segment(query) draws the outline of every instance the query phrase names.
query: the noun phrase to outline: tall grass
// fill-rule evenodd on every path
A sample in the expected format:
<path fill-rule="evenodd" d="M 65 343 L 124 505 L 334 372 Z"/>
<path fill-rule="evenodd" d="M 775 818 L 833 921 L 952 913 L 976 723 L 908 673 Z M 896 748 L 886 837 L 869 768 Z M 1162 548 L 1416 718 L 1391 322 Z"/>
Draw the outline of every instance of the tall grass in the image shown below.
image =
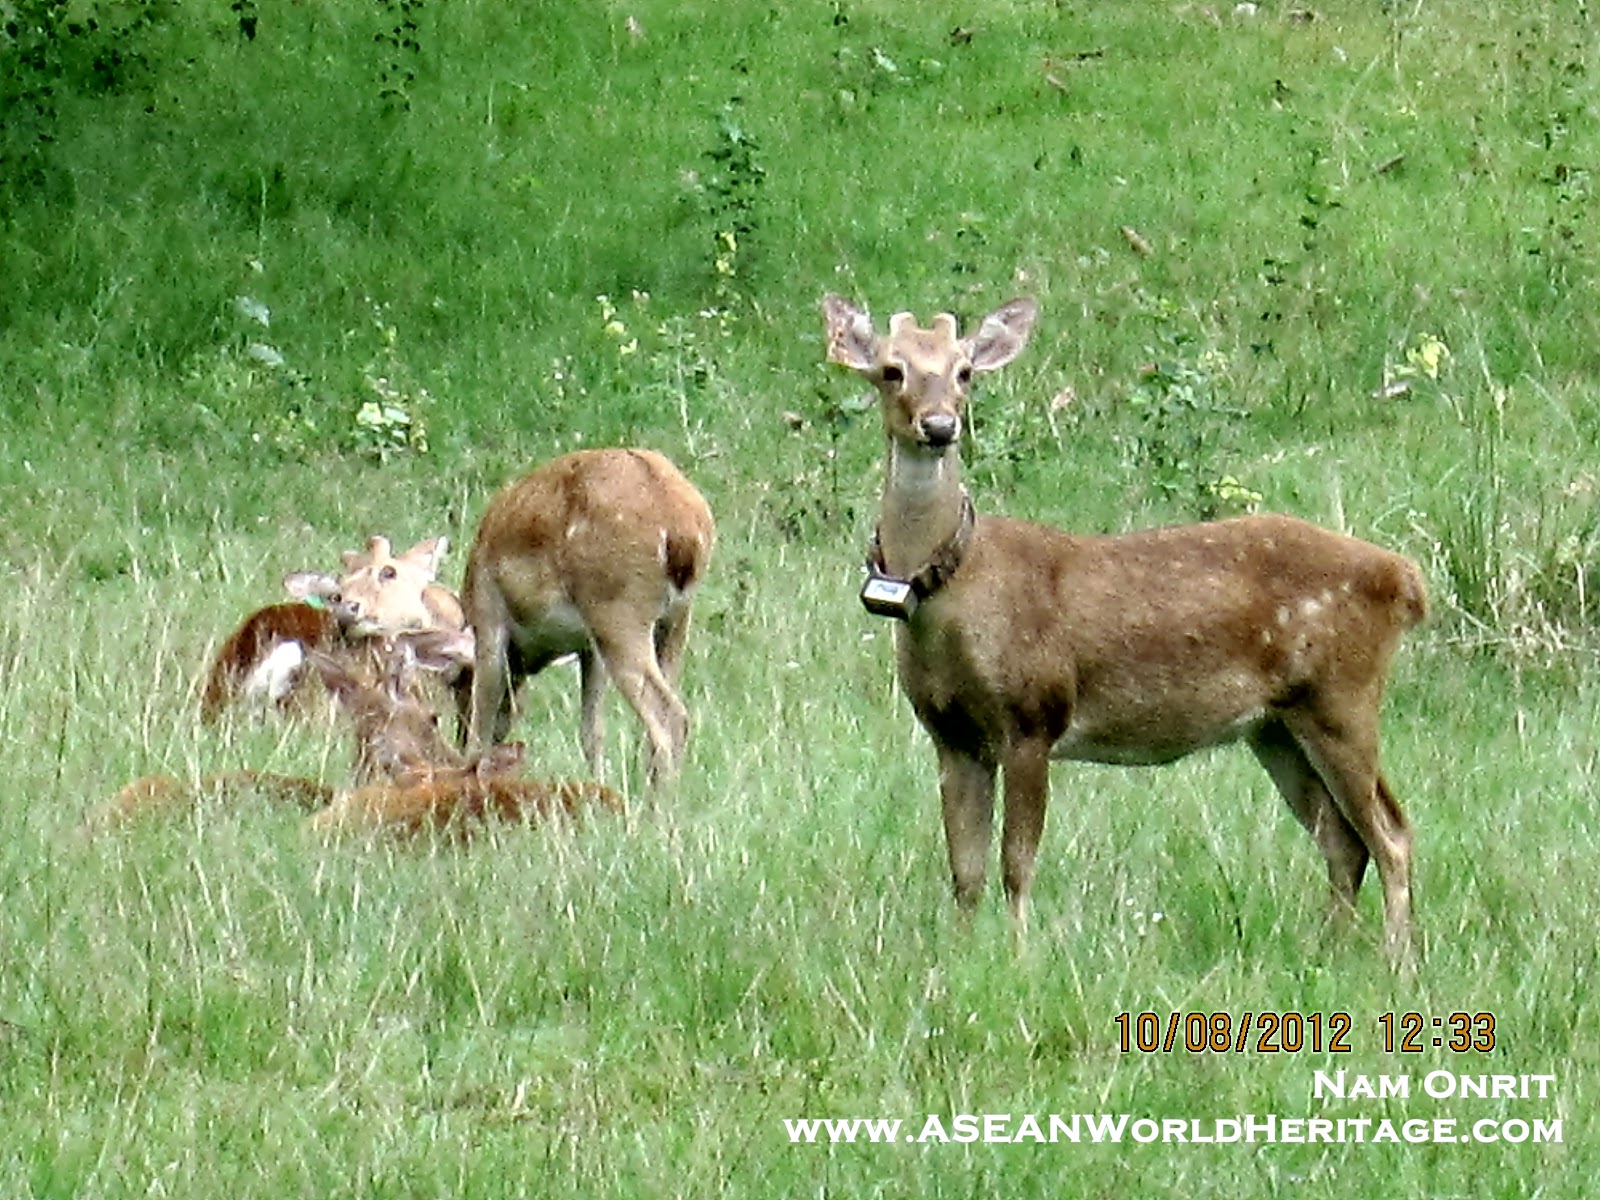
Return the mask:
<path fill-rule="evenodd" d="M 82 4 L 77 11 L 21 0 L 0 40 L 0 563 L 9 597 L 0 619 L 0 1192 L 38 1196 L 1007 1194 L 1584 1195 L 1598 1163 L 1583 1117 L 1595 1088 L 1595 790 L 1594 469 L 1596 54 L 1585 7 L 1545 3 L 1281 6 L 822 3 L 229 5 Z M 1260 507 L 1302 514 L 1408 551 L 1428 568 L 1437 614 L 1403 649 L 1385 712 L 1385 767 L 1416 826 L 1422 967 L 1409 979 L 1381 966 L 1373 897 L 1342 936 L 1325 932 L 1319 857 L 1247 757 L 1220 752 L 1156 772 L 1059 769 L 1028 947 L 1017 952 L 993 897 L 968 931 L 949 912 L 931 752 L 894 686 L 888 632 L 853 601 L 881 468 L 876 420 L 821 363 L 819 297 L 833 289 L 886 311 L 979 313 L 1024 290 L 1044 307 L 1034 346 L 975 402 L 970 472 L 980 506 L 1095 531 Z M 345 779 L 348 749 L 337 731 L 248 725 L 202 731 L 191 717 L 207 650 L 290 569 L 326 563 L 370 533 L 467 541 L 492 489 L 555 452 L 627 441 L 670 453 L 710 497 L 721 532 L 685 675 L 696 730 L 683 780 L 655 798 L 620 754 L 631 815 L 570 830 L 502 830 L 470 847 L 315 844 L 291 812 L 216 807 L 85 843 L 74 835 L 82 813 L 137 774 L 255 768 Z M 791 1145 L 783 1118 L 1058 1113 L 1564 1119 L 1561 1144 Z M 1118 1013 L 1350 1012 L 1352 1053 L 1121 1053 Z M 1314 1099 L 1313 1070 L 1556 1074 L 1548 1100 Z M 520 729 L 538 774 L 578 774 L 575 680 L 556 670 L 530 686 Z M 1379 1015 L 1493 1012 L 1493 1054 L 1386 1053 Z M 615 704 L 613 739 L 636 732 Z"/>

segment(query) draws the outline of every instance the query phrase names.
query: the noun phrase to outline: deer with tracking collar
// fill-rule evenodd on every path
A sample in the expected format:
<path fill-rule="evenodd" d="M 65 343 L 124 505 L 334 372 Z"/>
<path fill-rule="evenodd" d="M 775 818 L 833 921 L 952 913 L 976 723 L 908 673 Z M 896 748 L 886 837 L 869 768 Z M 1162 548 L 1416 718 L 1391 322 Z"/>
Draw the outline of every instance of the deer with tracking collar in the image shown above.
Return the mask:
<path fill-rule="evenodd" d="M 1108 536 L 1078 536 L 1026 521 L 976 515 L 960 478 L 959 440 L 972 379 L 1012 362 L 1031 335 L 1037 309 L 1032 299 L 1013 299 L 961 338 L 954 316 L 940 313 L 926 330 L 900 312 L 881 336 L 865 312 L 835 295 L 824 300 L 829 360 L 862 374 L 878 391 L 887 442 L 887 471 L 863 601 L 873 611 L 896 618 L 897 676 L 937 752 L 942 810 L 956 901 L 974 908 L 985 884 L 997 777 L 1003 778 L 1002 880 L 1017 929 L 1022 930 L 1043 827 L 1052 758 L 1128 765 L 1165 764 L 1209 746 L 1244 740 L 1325 857 L 1336 915 L 1353 909 L 1369 858 L 1376 863 L 1384 895 L 1386 951 L 1404 959 L 1411 936 L 1411 829 L 1379 767 L 1379 711 L 1390 660 L 1401 635 L 1426 616 L 1426 588 L 1416 564 L 1377 546 L 1285 516 L 1264 515 Z"/>
<path fill-rule="evenodd" d="M 715 543 L 712 513 L 702 495 L 667 458 L 651 450 L 608 448 L 572 452 L 546 463 L 493 497 L 479 525 L 467 565 L 462 600 L 476 639 L 469 744 L 480 750 L 508 736 L 517 684 L 559 658 L 576 654 L 581 672 L 581 745 L 592 772 L 600 775 L 603 746 L 602 696 L 608 674 L 643 723 L 648 741 L 648 774 L 653 783 L 671 775 L 680 763 L 688 736 L 689 714 L 676 689 L 695 594 Z"/>

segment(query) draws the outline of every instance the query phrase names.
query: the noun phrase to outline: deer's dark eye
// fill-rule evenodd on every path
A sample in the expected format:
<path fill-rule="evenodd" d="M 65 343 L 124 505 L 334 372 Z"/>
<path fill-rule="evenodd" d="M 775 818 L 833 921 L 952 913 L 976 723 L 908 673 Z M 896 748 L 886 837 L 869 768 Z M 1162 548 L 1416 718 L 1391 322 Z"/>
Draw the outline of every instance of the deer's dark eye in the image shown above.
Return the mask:
<path fill-rule="evenodd" d="M 379 570 L 378 577 L 381 582 L 389 582 L 397 578 L 397 569 L 391 565 L 386 565 Z"/>
<path fill-rule="evenodd" d="M 973 376 L 973 368 L 969 365 L 959 369 L 957 373 L 957 380 L 960 385 L 964 387 L 969 385 Z"/>
<path fill-rule="evenodd" d="M 900 367 L 893 365 L 886 365 L 881 370 L 880 378 L 883 382 L 890 383 L 898 383 L 904 381 L 904 372 Z"/>

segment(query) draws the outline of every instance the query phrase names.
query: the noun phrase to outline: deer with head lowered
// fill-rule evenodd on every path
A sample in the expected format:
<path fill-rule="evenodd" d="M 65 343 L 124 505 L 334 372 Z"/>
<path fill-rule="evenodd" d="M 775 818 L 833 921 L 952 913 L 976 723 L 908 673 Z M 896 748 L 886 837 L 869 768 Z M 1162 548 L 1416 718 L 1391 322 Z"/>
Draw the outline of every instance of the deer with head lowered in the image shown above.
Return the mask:
<path fill-rule="evenodd" d="M 650 450 L 610 448 L 571 452 L 545 464 L 491 498 L 468 557 L 462 600 L 476 639 L 469 744 L 479 749 L 503 740 L 510 730 L 513 696 L 521 680 L 564 656 L 577 655 L 581 682 L 580 738 L 591 771 L 601 774 L 603 751 L 602 698 L 607 675 L 645 726 L 650 780 L 658 781 L 677 770 L 688 738 L 689 714 L 676 688 L 696 589 L 705 572 L 714 544 L 714 522 L 706 500 L 668 459 Z"/>
<path fill-rule="evenodd" d="M 887 441 L 886 476 L 863 602 L 895 619 L 898 679 L 937 752 L 942 810 L 956 901 L 968 911 L 977 904 L 986 877 L 997 777 L 1003 780 L 1002 880 L 1018 933 L 1022 930 L 1044 822 L 1052 758 L 1133 766 L 1163 764 L 1215 745 L 1244 740 L 1325 858 L 1336 916 L 1352 911 L 1369 859 L 1376 863 L 1383 890 L 1386 951 L 1405 959 L 1411 935 L 1411 829 L 1379 766 L 1379 710 L 1390 662 L 1401 635 L 1426 616 L 1426 588 L 1416 564 L 1383 548 L 1285 516 L 1261 515 L 1108 536 L 1079 536 L 1023 520 L 977 515 L 961 480 L 958 445 L 972 379 L 1012 362 L 1031 335 L 1037 309 L 1032 299 L 1016 299 L 988 315 L 964 338 L 950 313 L 922 329 L 908 312 L 894 315 L 881 335 L 865 312 L 835 295 L 824 300 L 829 359 L 861 374 L 877 389 Z"/>

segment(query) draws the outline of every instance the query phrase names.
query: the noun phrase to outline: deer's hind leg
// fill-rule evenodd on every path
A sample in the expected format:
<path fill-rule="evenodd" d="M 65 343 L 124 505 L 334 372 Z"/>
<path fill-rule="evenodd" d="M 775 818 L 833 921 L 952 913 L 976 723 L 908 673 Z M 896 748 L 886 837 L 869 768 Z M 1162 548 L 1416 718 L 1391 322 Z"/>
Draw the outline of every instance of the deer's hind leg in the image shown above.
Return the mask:
<path fill-rule="evenodd" d="M 1352 911 L 1370 857 L 1364 842 L 1338 808 L 1322 779 L 1294 737 L 1281 724 L 1269 723 L 1249 738 L 1250 747 L 1300 824 L 1311 834 L 1326 861 L 1334 919 L 1342 919 Z"/>
<path fill-rule="evenodd" d="M 666 611 L 654 629 L 654 641 L 658 663 L 665 679 L 676 689 L 680 677 L 683 657 L 692 621 L 692 599 L 688 594 L 674 598 L 668 605 Z"/>
<path fill-rule="evenodd" d="M 1372 715 L 1338 719 L 1312 712 L 1288 714 L 1283 724 L 1321 782 L 1332 806 L 1377 866 L 1384 895 L 1386 949 L 1392 958 L 1401 959 L 1409 952 L 1411 931 L 1411 900 L 1410 875 L 1412 840 L 1411 828 L 1379 768 L 1375 707 Z"/>
<path fill-rule="evenodd" d="M 647 776 L 653 784 L 673 775 L 680 765 L 689 735 L 690 718 L 686 706 L 664 674 L 657 657 L 653 630 L 634 619 L 633 610 L 624 606 L 614 611 L 589 614 L 595 649 L 607 673 L 644 725 L 648 742 Z"/>

